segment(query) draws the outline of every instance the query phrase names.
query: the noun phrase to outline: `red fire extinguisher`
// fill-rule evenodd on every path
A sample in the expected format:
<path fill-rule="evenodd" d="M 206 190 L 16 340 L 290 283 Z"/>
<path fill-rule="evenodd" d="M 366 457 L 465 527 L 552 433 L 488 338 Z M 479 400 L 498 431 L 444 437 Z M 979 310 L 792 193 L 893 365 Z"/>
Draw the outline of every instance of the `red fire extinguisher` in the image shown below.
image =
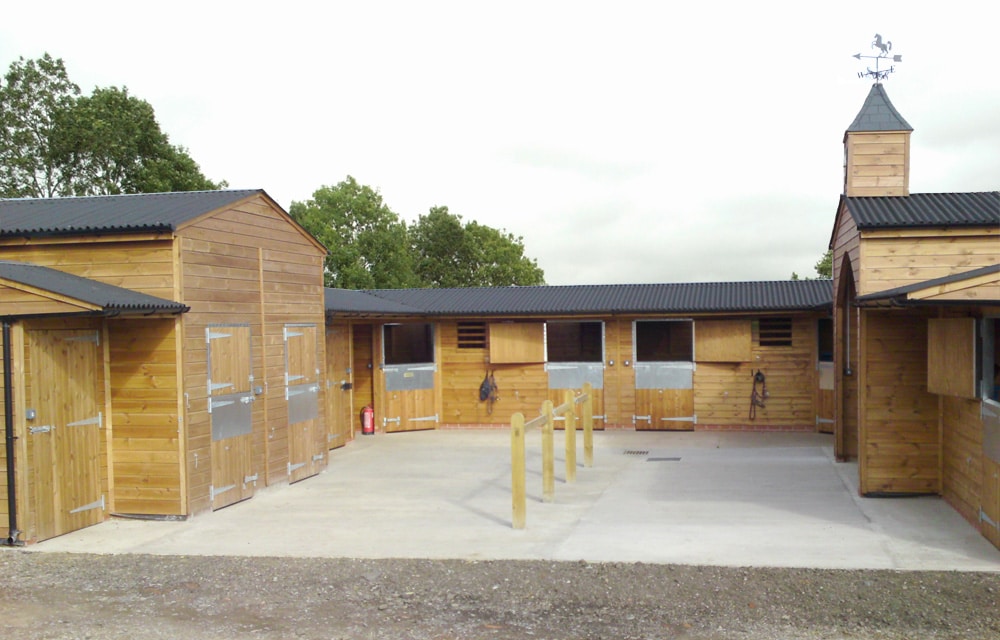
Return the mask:
<path fill-rule="evenodd" d="M 374 410 L 370 403 L 364 407 L 361 412 L 362 434 L 365 435 L 374 435 Z"/>

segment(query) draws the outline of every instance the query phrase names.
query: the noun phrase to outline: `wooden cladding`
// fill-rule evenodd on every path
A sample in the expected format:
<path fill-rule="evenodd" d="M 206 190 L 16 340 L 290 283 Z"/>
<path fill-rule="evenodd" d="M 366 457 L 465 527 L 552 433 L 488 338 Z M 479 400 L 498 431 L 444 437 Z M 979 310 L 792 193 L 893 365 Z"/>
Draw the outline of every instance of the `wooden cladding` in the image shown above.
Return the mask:
<path fill-rule="evenodd" d="M 752 353 L 752 335 L 750 322 L 746 320 L 698 320 L 695 324 L 695 357 L 698 362 L 750 362 Z"/>
<path fill-rule="evenodd" d="M 970 399 L 976 399 L 975 318 L 933 318 L 928 320 L 928 330 L 927 345 L 928 355 L 927 388 L 932 393 Z"/>
<path fill-rule="evenodd" d="M 525 323 L 489 323 L 489 342 L 490 364 L 544 363 L 545 359 L 545 325 L 541 322 L 529 322 Z"/>
<path fill-rule="evenodd" d="M 845 193 L 849 196 L 905 196 L 909 194 L 908 185 L 910 132 L 853 132 L 848 134 L 846 140 Z"/>

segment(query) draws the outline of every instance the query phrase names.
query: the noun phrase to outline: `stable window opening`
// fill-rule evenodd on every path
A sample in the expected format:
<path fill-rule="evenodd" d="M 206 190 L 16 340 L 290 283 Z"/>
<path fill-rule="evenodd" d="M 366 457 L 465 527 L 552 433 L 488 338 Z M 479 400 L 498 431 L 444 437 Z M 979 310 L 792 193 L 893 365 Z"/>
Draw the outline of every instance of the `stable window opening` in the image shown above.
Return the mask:
<path fill-rule="evenodd" d="M 635 323 L 635 357 L 637 362 L 690 362 L 694 360 L 693 322 L 689 320 L 680 321 L 640 321 Z"/>
<path fill-rule="evenodd" d="M 789 317 L 777 317 L 775 318 L 763 318 L 758 321 L 758 346 L 763 347 L 791 347 L 793 344 L 792 319 Z"/>
<path fill-rule="evenodd" d="M 547 361 L 560 363 L 567 362 L 603 362 L 603 331 L 602 323 L 598 321 L 589 322 L 551 322 L 546 324 Z"/>
<path fill-rule="evenodd" d="M 384 325 L 383 334 L 383 343 L 384 361 L 386 365 L 399 365 L 429 363 L 434 362 L 434 348 L 433 325 L 428 323 L 413 323 L 411 324 L 390 324 Z"/>

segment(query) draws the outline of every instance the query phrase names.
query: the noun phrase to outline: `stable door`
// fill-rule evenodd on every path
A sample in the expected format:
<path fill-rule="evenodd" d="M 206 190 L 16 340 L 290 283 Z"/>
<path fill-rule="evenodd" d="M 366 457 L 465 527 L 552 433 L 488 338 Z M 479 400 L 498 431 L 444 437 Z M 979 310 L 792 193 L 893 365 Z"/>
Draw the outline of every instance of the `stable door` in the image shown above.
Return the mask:
<path fill-rule="evenodd" d="M 635 379 L 635 412 L 633 422 L 637 430 L 693 430 L 695 422 L 693 382 L 694 367 L 694 329 L 692 320 L 642 320 L 633 322 L 633 364 Z"/>
<path fill-rule="evenodd" d="M 100 333 L 96 330 L 41 330 L 27 332 L 26 386 L 29 405 L 26 409 L 30 501 L 34 516 L 34 531 L 28 535 L 39 541 L 80 529 L 102 521 L 104 517 L 105 499 L 101 489 L 101 430 L 102 424 L 100 381 Z"/>
<path fill-rule="evenodd" d="M 211 420 L 212 442 L 212 482 L 210 494 L 213 509 L 218 509 L 251 497 L 255 491 L 258 475 L 252 465 L 252 412 L 254 399 L 251 363 L 251 338 L 249 325 L 211 325 L 205 329 L 208 348 L 208 406 Z"/>
<path fill-rule="evenodd" d="M 288 470 L 289 482 L 294 482 L 318 474 L 324 464 L 327 439 L 319 418 L 320 374 L 318 359 L 318 333 L 316 324 L 289 324 L 284 326 L 285 362 L 285 393 L 288 409 L 289 439 L 289 455 Z"/>

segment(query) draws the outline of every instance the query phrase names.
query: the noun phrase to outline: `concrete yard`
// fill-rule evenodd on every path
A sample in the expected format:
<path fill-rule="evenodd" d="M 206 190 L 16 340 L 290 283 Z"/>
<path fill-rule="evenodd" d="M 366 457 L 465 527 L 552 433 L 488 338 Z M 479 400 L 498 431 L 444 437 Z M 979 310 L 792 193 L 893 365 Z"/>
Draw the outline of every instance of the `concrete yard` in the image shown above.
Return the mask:
<path fill-rule="evenodd" d="M 584 469 L 581 450 L 575 483 L 566 483 L 562 432 L 556 432 L 555 501 L 542 502 L 540 433 L 527 434 L 527 527 L 512 529 L 510 439 L 508 430 L 447 430 L 360 437 L 332 453 L 326 472 L 295 484 L 265 488 L 249 501 L 183 521 L 145 521 L 119 518 L 29 547 L 33 552 L 65 552 L 317 557 L 583 560 L 735 566 L 924 570 L 1000 571 L 1000 553 L 939 497 L 862 498 L 857 495 L 857 465 L 833 461 L 832 436 L 822 434 L 610 431 L 595 433 L 595 466 Z"/>

